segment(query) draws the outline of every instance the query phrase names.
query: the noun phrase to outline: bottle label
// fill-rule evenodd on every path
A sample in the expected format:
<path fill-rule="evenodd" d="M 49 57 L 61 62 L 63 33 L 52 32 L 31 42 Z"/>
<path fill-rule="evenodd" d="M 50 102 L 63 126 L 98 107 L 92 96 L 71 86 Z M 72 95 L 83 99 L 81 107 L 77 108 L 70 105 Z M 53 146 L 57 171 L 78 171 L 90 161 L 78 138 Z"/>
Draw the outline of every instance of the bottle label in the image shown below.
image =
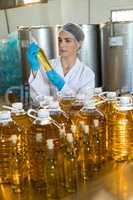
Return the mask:
<path fill-rule="evenodd" d="M 13 144 L 16 144 L 17 142 L 17 135 L 13 134 L 15 135 L 11 135 L 10 139 Z"/>
<path fill-rule="evenodd" d="M 84 129 L 83 127 L 84 130 L 84 133 L 89 135 L 89 125 L 84 125 Z"/>
<path fill-rule="evenodd" d="M 36 133 L 36 142 L 37 142 L 41 143 L 43 139 L 42 133 L 38 133 L 37 135 Z"/>
<path fill-rule="evenodd" d="M 99 125 L 99 120 L 98 119 L 94 119 L 93 123 L 94 121 L 94 126 L 96 129 Z"/>
<path fill-rule="evenodd" d="M 71 125 L 71 129 L 72 133 L 75 133 L 76 131 L 76 126 L 75 125 Z"/>

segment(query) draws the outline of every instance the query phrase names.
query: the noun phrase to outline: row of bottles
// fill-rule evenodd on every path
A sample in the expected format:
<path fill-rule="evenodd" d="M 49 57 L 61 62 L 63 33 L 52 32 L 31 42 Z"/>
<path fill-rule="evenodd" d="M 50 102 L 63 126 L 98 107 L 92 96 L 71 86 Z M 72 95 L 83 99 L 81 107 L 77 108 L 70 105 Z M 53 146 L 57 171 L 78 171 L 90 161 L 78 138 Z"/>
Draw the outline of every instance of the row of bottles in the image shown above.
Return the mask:
<path fill-rule="evenodd" d="M 36 110 L 30 109 L 27 114 L 23 109 L 23 105 L 20 103 L 14 103 L 11 108 L 4 106 L 12 111 L 0 111 L 0 154 L 1 158 L 0 169 L 0 183 L 11 183 L 14 191 L 18 192 L 22 191 L 27 179 L 30 178 L 30 181 L 35 188 L 46 190 L 47 197 L 52 198 L 58 198 L 63 196 L 71 192 L 76 192 L 79 186 L 80 180 L 88 181 L 90 173 L 97 172 L 101 169 L 104 163 L 110 158 L 116 160 L 116 161 L 129 160 L 133 158 L 132 152 L 133 146 L 132 136 L 133 118 L 133 109 L 131 99 L 130 97 L 122 97 L 118 98 L 115 93 L 111 93 L 96 95 L 92 98 L 83 100 L 82 95 L 76 100 L 72 95 L 72 101 L 70 96 L 65 97 L 65 107 L 63 104 L 64 101 L 62 97 L 61 102 L 55 102 L 52 98 L 40 104 L 41 109 Z"/>

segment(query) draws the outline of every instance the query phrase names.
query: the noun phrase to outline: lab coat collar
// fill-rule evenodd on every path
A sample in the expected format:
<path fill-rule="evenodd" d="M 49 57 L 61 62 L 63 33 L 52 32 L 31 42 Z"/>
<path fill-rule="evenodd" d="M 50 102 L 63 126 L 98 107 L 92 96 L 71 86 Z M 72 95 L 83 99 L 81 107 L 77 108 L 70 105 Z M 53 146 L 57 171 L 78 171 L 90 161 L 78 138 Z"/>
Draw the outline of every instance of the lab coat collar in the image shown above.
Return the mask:
<path fill-rule="evenodd" d="M 81 61 L 77 58 L 75 63 L 71 68 L 68 73 L 64 76 L 63 69 L 62 66 L 60 57 L 57 58 L 57 63 L 58 63 L 55 68 L 56 72 L 58 73 L 63 77 L 64 77 L 65 81 L 66 81 L 71 78 L 71 75 L 73 74 L 73 70 L 76 74 L 79 70 L 80 62 Z"/>

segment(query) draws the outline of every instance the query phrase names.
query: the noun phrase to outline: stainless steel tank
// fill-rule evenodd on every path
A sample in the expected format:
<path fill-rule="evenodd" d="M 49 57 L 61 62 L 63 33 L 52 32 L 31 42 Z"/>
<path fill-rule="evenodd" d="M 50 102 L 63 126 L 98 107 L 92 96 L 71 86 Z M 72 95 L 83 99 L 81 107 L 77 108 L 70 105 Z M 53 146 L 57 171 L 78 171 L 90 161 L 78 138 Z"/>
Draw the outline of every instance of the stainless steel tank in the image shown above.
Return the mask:
<path fill-rule="evenodd" d="M 102 54 L 102 78 L 103 88 L 106 90 L 118 90 L 118 92 L 132 92 L 133 90 L 133 38 L 133 22 L 108 22 L 101 27 L 101 34 Z"/>
<path fill-rule="evenodd" d="M 80 25 L 85 35 L 85 38 L 83 42 L 82 47 L 79 53 L 79 57 L 81 61 L 82 61 L 86 64 L 94 71 L 95 75 L 95 83 L 96 87 L 100 87 L 101 85 L 101 56 L 100 35 L 100 29 L 99 25 L 95 24 L 82 24 L 84 25 Z"/>

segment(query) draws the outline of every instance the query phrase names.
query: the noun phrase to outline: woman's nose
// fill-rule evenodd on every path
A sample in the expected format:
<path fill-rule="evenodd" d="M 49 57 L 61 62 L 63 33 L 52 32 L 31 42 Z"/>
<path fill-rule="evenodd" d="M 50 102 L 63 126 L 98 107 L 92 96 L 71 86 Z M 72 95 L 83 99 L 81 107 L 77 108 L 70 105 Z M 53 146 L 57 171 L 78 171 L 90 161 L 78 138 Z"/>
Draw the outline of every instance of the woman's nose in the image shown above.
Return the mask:
<path fill-rule="evenodd" d="M 64 47 L 65 46 L 65 42 L 64 41 L 60 41 L 59 44 L 60 47 Z"/>

